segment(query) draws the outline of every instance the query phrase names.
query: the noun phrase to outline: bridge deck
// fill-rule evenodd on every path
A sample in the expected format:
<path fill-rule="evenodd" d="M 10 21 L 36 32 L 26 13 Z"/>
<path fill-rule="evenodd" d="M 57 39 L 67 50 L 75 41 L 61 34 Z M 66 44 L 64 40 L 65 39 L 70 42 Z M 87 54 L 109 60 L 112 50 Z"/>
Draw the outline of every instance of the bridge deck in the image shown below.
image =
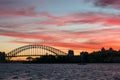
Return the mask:
<path fill-rule="evenodd" d="M 27 57 L 27 56 L 45 56 L 45 55 L 17 55 L 17 56 L 6 56 L 6 57 Z M 59 55 L 59 56 L 66 56 L 66 55 Z M 58 56 L 58 55 L 53 55 L 53 56 Z M 48 56 L 50 56 L 48 55 Z M 47 56 L 47 55 L 46 56 Z"/>

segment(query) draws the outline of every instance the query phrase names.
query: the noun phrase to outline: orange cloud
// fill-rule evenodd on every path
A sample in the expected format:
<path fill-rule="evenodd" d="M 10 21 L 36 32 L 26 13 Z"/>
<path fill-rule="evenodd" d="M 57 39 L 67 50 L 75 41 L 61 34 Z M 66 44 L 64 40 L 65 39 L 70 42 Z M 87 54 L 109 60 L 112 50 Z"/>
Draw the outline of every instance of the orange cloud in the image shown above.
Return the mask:
<path fill-rule="evenodd" d="M 14 37 L 23 38 L 23 39 L 26 38 L 30 39 L 30 38 L 34 39 L 38 39 L 42 40 L 41 39 L 45 41 L 41 42 L 38 41 L 37 44 L 42 44 L 50 46 L 59 47 L 67 49 L 82 50 L 88 50 L 90 51 L 100 49 L 102 47 L 103 47 L 107 48 L 112 47 L 116 49 L 119 49 L 120 46 L 117 44 L 120 43 L 119 34 L 117 33 L 120 33 L 119 30 L 111 30 L 107 29 L 109 30 L 102 30 L 98 31 L 100 30 L 93 32 L 85 33 L 84 35 L 83 31 L 81 34 L 76 32 L 74 33 L 66 32 L 66 34 L 64 33 L 64 36 L 62 38 L 54 36 L 50 37 L 52 36 L 45 36 L 36 34 L 35 37 L 33 33 L 33 35 L 26 35 L 24 34 L 23 36 L 23 34 L 15 36 L 13 35 Z M 34 44 L 34 42 L 20 41 L 13 41 L 11 42 L 22 44 L 20 43 L 25 44 Z M 87 39 L 87 41 L 81 42 L 75 40 L 78 39 L 81 38 L 82 41 L 82 37 L 83 38 Z M 67 41 L 69 42 L 65 42 L 63 41 L 69 38 L 73 39 L 72 40 L 71 42 Z M 57 33 L 59 34 L 63 34 L 62 32 Z M 37 35 L 39 36 L 36 36 Z M 105 36 L 106 35 L 108 36 Z"/>

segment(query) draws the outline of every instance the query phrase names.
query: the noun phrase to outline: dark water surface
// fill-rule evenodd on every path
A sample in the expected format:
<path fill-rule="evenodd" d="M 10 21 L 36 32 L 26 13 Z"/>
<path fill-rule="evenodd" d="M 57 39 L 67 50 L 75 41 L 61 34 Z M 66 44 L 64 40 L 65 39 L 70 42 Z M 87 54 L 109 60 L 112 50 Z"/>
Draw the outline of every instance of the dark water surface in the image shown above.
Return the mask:
<path fill-rule="evenodd" d="M 0 64 L 0 80 L 120 80 L 120 64 L 89 64 L 85 65 L 71 64 Z"/>

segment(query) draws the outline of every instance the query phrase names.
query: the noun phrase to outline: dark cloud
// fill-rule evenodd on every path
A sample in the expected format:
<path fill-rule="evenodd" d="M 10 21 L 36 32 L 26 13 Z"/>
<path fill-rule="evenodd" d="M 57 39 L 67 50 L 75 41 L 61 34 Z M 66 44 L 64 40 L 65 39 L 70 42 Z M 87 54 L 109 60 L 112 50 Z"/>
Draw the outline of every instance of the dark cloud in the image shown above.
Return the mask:
<path fill-rule="evenodd" d="M 10 10 L 8 11 L 13 10 L 17 9 L 15 10 L 17 10 L 25 8 L 34 7 L 38 6 L 39 5 L 44 4 L 39 0 L 0 0 L 0 13 L 2 9 L 3 10 Z"/>
<path fill-rule="evenodd" d="M 114 8 L 120 8 L 120 0 L 95 0 L 95 5 L 98 6 L 104 6 L 102 7 L 110 6 Z"/>
<path fill-rule="evenodd" d="M 5 10 L 20 8 L 18 7 L 23 7 L 24 6 L 25 8 L 25 2 L 21 0 L 0 0 L 0 10 L 4 9 L 2 10 L 7 9 Z"/>
<path fill-rule="evenodd" d="M 16 4 L 22 2 L 21 0 L 0 0 L 0 4 L 3 5 Z"/>

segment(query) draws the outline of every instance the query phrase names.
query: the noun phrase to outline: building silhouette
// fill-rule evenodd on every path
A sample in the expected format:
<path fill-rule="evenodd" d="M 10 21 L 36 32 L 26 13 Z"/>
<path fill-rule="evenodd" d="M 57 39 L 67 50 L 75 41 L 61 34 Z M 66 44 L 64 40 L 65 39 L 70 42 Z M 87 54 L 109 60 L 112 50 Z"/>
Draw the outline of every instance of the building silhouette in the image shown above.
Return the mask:
<path fill-rule="evenodd" d="M 0 63 L 2 63 L 6 61 L 5 58 L 5 52 L 0 52 Z"/>
<path fill-rule="evenodd" d="M 74 55 L 74 51 L 72 50 L 68 50 L 68 55 L 69 57 L 73 57 Z"/>

